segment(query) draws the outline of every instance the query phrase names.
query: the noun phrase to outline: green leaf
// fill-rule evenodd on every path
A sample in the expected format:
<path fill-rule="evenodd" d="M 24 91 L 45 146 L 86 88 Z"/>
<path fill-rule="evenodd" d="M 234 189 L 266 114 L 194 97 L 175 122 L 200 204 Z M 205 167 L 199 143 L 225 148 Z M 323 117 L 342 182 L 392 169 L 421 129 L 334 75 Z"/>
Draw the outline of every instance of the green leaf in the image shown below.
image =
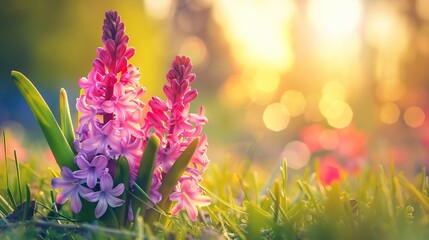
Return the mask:
<path fill-rule="evenodd" d="M 23 216 L 23 220 L 27 220 L 28 216 L 28 213 L 30 209 L 30 205 L 31 199 L 30 200 L 31 195 L 30 186 L 27 182 L 26 185 L 26 197 L 25 208 Z M 31 218 L 32 216 L 34 214 L 31 214 Z"/>
<path fill-rule="evenodd" d="M 149 139 L 147 143 L 142 157 L 137 175 L 135 182 L 145 193 L 149 193 L 152 181 L 153 173 L 155 165 L 156 157 L 158 150 L 160 142 L 159 138 L 154 135 L 152 135 Z M 143 218 L 146 210 L 146 206 L 142 206 L 138 201 L 132 201 L 132 208 L 134 213 L 140 207 L 141 209 L 140 214 Z M 147 200 L 143 193 L 139 191 L 135 191 L 134 193 L 136 197 Z"/>
<path fill-rule="evenodd" d="M 15 81 L 15 83 L 18 88 L 30 107 L 44 134 L 50 148 L 60 168 L 66 166 L 75 171 L 77 167 L 74 162 L 74 155 L 73 151 L 62 132 L 50 109 L 38 91 L 28 78 L 19 72 L 15 71 L 12 71 L 11 75 Z"/>
<path fill-rule="evenodd" d="M 74 139 L 75 141 L 74 134 L 74 130 L 70 112 L 66 90 L 62 87 L 60 90 L 60 105 L 59 103 L 60 109 L 60 119 L 61 129 L 71 149 L 74 150 L 74 154 L 78 154 L 77 153 L 74 149 Z"/>
<path fill-rule="evenodd" d="M 199 138 L 195 138 L 189 145 L 185 150 L 174 163 L 167 174 L 163 178 L 162 183 L 160 187 L 159 192 L 162 196 L 162 198 L 158 205 L 163 211 L 168 212 L 171 203 L 169 199 L 169 196 L 188 165 L 194 153 L 197 146 L 198 146 Z M 159 220 L 160 214 L 151 209 L 146 213 L 145 220 L 150 223 Z"/>
<path fill-rule="evenodd" d="M 126 158 L 122 156 L 118 160 L 116 172 L 114 180 L 114 186 L 116 186 L 121 183 L 123 183 L 125 187 L 125 189 L 121 196 L 118 198 L 120 198 L 125 201 L 124 205 L 121 206 L 114 209 L 114 212 L 119 225 L 119 227 L 127 225 L 128 219 L 127 213 L 129 201 L 127 201 L 128 196 L 127 192 L 129 191 L 130 175 L 130 168 L 128 162 Z"/>

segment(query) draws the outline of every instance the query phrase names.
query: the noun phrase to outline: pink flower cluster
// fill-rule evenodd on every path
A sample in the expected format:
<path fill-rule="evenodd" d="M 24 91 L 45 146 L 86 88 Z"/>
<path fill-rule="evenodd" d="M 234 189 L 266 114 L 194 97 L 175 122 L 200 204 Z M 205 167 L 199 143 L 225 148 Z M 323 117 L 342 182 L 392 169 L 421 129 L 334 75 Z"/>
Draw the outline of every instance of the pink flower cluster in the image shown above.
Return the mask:
<path fill-rule="evenodd" d="M 147 114 L 143 128 L 146 135 L 150 135 L 153 128 L 152 134 L 156 134 L 161 141 L 161 145 L 156 160 L 156 168 L 152 183 L 151 194 L 152 199 L 156 202 L 161 200 L 161 196 L 157 191 L 162 181 L 162 177 L 167 174 L 174 162 L 193 140 L 201 135 L 202 126 L 207 123 L 207 119 L 204 115 L 204 108 L 201 106 L 198 114 L 189 113 L 190 107 L 190 102 L 196 98 L 198 94 L 196 90 L 191 88 L 190 84 L 195 80 L 195 74 L 191 73 L 192 67 L 189 57 L 181 56 L 183 57 L 176 56 L 166 77 L 167 81 L 163 89 L 166 96 L 166 102 L 157 97 L 153 97 L 149 102 L 150 110 Z M 182 209 L 186 209 L 189 216 L 192 220 L 196 220 L 197 214 L 197 210 L 196 206 L 205 206 L 210 204 L 210 198 L 202 195 L 202 191 L 199 186 L 203 174 L 209 164 L 209 160 L 206 154 L 208 144 L 206 135 L 202 135 L 196 150 L 191 160 L 191 164 L 186 168 L 186 174 L 181 177 L 177 186 L 169 198 L 172 201 L 179 201 L 172 209 L 172 214 L 176 214 Z"/>
<path fill-rule="evenodd" d="M 74 160 L 79 170 L 73 171 L 66 167 L 62 167 L 62 178 L 53 178 L 52 187 L 64 189 L 57 197 L 57 202 L 62 204 L 70 197 L 73 212 L 78 213 L 82 207 L 81 198 L 98 203 L 94 213 L 97 219 L 106 212 L 108 206 L 117 207 L 122 205 L 125 201 L 118 198 L 124 192 L 124 184 L 130 185 L 135 180 L 147 139 L 154 133 L 160 139 L 161 145 L 156 158 L 156 167 L 154 172 L 150 195 L 154 202 L 159 202 L 162 197 L 158 190 L 165 175 L 179 156 L 195 138 L 200 137 L 202 128 L 207 122 L 202 106 L 198 114 L 189 113 L 190 102 L 197 97 L 197 91 L 189 86 L 195 79 L 189 57 L 176 57 L 167 76 L 167 82 L 163 90 L 167 97 L 166 102 L 154 96 L 149 102 L 150 109 L 144 120 L 144 125 L 139 124 L 143 118 L 142 111 L 145 105 L 140 99 L 146 90 L 139 86 L 140 70 L 127 62 L 134 54 L 134 49 L 128 46 L 128 36 L 124 33 L 125 27 L 116 11 L 108 11 L 104 20 L 102 41 L 105 45 L 97 50 L 98 58 L 94 60 L 92 69 L 86 78 L 80 78 L 79 85 L 83 91 L 77 102 L 76 107 L 79 113 L 79 126 L 76 132 L 75 147 L 78 153 Z M 176 215 L 181 209 L 186 209 L 191 219 L 196 221 L 197 213 L 197 206 L 204 206 L 210 204 L 210 198 L 203 196 L 199 184 L 209 162 L 206 152 L 208 144 L 206 135 L 202 135 L 197 148 L 185 173 L 181 178 L 174 191 L 168 198 L 172 201 L 177 201 L 171 212 Z M 121 183 L 114 187 L 112 178 L 115 174 L 117 160 L 123 155 L 129 163 L 131 178 L 130 183 Z"/>
<path fill-rule="evenodd" d="M 104 47 L 97 49 L 98 58 L 93 63 L 93 68 L 86 78 L 79 79 L 79 86 L 83 89 L 83 93 L 77 101 L 76 107 L 80 115 L 75 146 L 79 153 L 84 153 L 92 157 L 100 154 L 112 159 L 117 159 L 121 155 L 125 156 L 134 174 L 137 169 L 142 153 L 142 140 L 144 136 L 139 123 L 144 105 L 140 99 L 146 90 L 139 86 L 140 73 L 138 68 L 127 62 L 134 54 L 135 50 L 127 46 L 129 38 L 124 32 L 125 28 L 117 12 L 106 12 L 103 29 L 103 39 Z"/>
<path fill-rule="evenodd" d="M 330 185 L 335 181 L 340 181 L 344 175 L 357 173 L 365 163 L 367 156 L 367 138 L 365 134 L 357 129 L 353 125 L 340 129 L 328 129 L 320 125 L 317 124 L 306 127 L 301 133 L 301 139 L 307 146 L 311 152 L 313 157 L 318 158 L 320 161 L 318 172 L 319 181 L 324 185 Z"/>

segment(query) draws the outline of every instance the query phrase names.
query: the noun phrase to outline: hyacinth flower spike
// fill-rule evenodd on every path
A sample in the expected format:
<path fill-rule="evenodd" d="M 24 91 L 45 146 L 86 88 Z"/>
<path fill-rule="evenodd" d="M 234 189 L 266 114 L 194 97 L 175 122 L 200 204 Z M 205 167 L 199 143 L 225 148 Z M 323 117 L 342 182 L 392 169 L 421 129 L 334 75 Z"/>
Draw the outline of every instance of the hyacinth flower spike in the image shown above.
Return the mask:
<path fill-rule="evenodd" d="M 68 174 L 61 179 L 53 179 L 53 187 L 59 186 L 57 182 L 65 183 L 74 180 L 73 184 L 86 188 L 85 192 L 80 194 L 73 192 L 75 196 L 79 196 L 88 201 L 97 203 L 93 217 L 89 217 L 87 212 L 82 213 L 78 218 L 89 220 L 102 217 L 107 211 L 108 207 L 116 208 L 124 205 L 127 198 L 123 193 L 130 184 L 130 176 L 135 179 L 141 157 L 143 153 L 142 144 L 143 133 L 139 122 L 144 105 L 139 99 L 146 90 L 138 85 L 140 75 L 138 69 L 127 62 L 134 54 L 134 49 L 127 46 L 129 38 L 124 32 L 125 27 L 116 11 L 108 11 L 103 26 L 103 47 L 97 50 L 98 58 L 94 59 L 93 69 L 89 72 L 88 77 L 79 79 L 79 85 L 82 89 L 82 95 L 77 99 L 76 106 L 79 113 L 79 124 L 74 145 L 78 153 L 74 159 L 75 166 L 72 170 L 64 166 L 64 172 Z M 126 160 L 126 167 L 118 161 L 122 155 Z M 123 211 L 117 211 L 122 218 Z M 122 169 L 127 169 L 126 173 Z M 69 178 L 70 173 L 73 178 Z"/>
<path fill-rule="evenodd" d="M 207 206 L 210 202 L 210 198 L 202 195 L 202 191 L 198 185 L 202 180 L 202 175 L 209 164 L 209 160 L 206 154 L 207 146 L 207 139 L 205 135 L 201 135 L 202 126 L 207 123 L 207 119 L 204 115 L 204 108 L 200 106 L 200 112 L 197 114 L 189 113 L 191 101 L 195 99 L 198 94 L 196 90 L 191 88 L 191 84 L 195 79 L 195 75 L 192 71 L 192 65 L 189 58 L 185 56 L 176 56 L 173 61 L 171 67 L 166 76 L 167 82 L 163 89 L 167 99 L 164 101 L 157 97 L 153 97 L 149 102 L 150 109 L 146 117 L 143 129 L 147 135 L 153 134 L 159 137 L 161 141 L 156 160 L 156 169 L 160 170 L 162 174 L 154 174 L 154 182 L 162 182 L 158 189 L 152 189 L 151 195 L 153 199 L 156 192 L 160 193 L 162 198 L 158 204 L 164 211 L 168 211 L 173 202 L 177 202 L 173 209 L 173 214 L 177 214 L 182 209 L 186 209 L 190 218 L 195 222 L 197 215 L 197 206 Z M 153 211 L 149 211 L 146 220 L 152 221 L 157 220 L 159 216 Z"/>

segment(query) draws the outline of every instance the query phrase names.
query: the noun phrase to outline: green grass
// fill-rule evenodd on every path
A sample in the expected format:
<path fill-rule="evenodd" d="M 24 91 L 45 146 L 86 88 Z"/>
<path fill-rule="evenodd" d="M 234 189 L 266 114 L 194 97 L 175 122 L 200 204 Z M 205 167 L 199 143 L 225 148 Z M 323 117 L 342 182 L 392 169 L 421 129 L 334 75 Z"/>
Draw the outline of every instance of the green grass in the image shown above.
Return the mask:
<path fill-rule="evenodd" d="M 286 163 L 279 167 L 279 172 L 265 178 L 259 177 L 257 172 L 246 174 L 238 172 L 228 164 L 218 165 L 212 164 L 205 175 L 202 187 L 212 199 L 212 205 L 200 209 L 198 221 L 194 223 L 182 212 L 177 216 L 167 215 L 166 224 L 145 225 L 142 217 L 137 214 L 136 221 L 127 229 L 120 230 L 102 227 L 96 223 L 79 223 L 71 213 L 68 203 L 60 208 L 54 204 L 55 192 L 51 189 L 50 182 L 53 175 L 45 166 L 42 171 L 33 171 L 40 159 L 34 158 L 25 164 L 20 164 L 18 159 L 3 159 L 0 169 L 1 173 L 0 200 L 0 236 L 4 239 L 141 239 L 164 238 L 245 239 L 429 239 L 429 185 L 425 170 L 409 179 L 392 167 L 386 168 L 380 166 L 374 169 L 366 169 L 328 187 L 321 185 L 316 178 L 316 174 L 310 165 L 303 175 L 288 176 Z"/>

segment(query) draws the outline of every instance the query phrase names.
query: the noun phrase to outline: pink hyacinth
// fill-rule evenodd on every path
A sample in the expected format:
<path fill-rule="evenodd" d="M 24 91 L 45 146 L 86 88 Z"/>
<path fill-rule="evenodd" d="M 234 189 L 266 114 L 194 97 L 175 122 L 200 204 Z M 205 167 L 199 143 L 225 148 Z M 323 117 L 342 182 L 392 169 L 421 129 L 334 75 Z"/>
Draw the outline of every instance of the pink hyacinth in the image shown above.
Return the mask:
<path fill-rule="evenodd" d="M 129 38 L 124 32 L 125 28 L 118 13 L 110 10 L 106 15 L 104 22 L 102 40 L 105 45 L 97 50 L 98 58 L 94 60 L 93 67 L 87 78 L 79 79 L 79 86 L 83 89 L 83 93 L 77 100 L 77 109 L 80 113 L 79 124 L 75 145 L 79 153 L 84 153 L 88 155 L 104 155 L 111 159 L 116 159 L 121 155 L 125 155 L 134 176 L 138 167 L 142 152 L 142 143 L 143 133 L 139 123 L 144 105 L 140 99 L 146 90 L 138 85 L 140 76 L 139 69 L 127 62 L 134 55 L 135 49 L 127 46 Z"/>
<path fill-rule="evenodd" d="M 92 69 L 89 73 L 87 78 L 80 78 L 79 85 L 84 91 L 77 100 L 76 107 L 80 114 L 79 121 L 79 126 L 76 132 L 75 147 L 78 153 L 74 160 L 79 170 L 73 172 L 67 167 L 62 168 L 62 178 L 53 178 L 52 185 L 56 188 L 62 188 L 63 192 L 58 195 L 57 202 L 63 204 L 70 195 L 73 212 L 78 213 L 82 205 L 79 196 L 91 202 L 98 202 L 94 213 L 97 219 L 105 213 L 108 206 L 117 207 L 123 205 L 124 201 L 118 198 L 124 191 L 124 185 L 130 183 L 121 183 L 114 187 L 112 177 L 115 173 L 116 161 L 121 155 L 125 156 L 129 164 L 131 173 L 131 179 L 135 179 L 135 175 L 142 155 L 142 144 L 143 132 L 139 123 L 144 105 L 139 99 L 146 90 L 138 85 L 140 74 L 138 69 L 127 62 L 134 54 L 134 49 L 127 46 L 129 38 L 124 32 L 125 28 L 117 12 L 108 11 L 104 20 L 102 41 L 105 45 L 97 50 L 98 58 L 94 60 Z"/>
<path fill-rule="evenodd" d="M 207 123 L 207 119 L 204 115 L 204 108 L 201 106 L 198 114 L 189 113 L 190 107 L 190 102 L 196 98 L 198 94 L 196 90 L 191 88 L 190 84 L 195 80 L 195 74 L 192 73 L 192 66 L 188 57 L 182 56 L 176 56 L 169 71 L 166 76 L 167 82 L 163 89 L 166 96 L 166 102 L 157 97 L 153 97 L 149 102 L 150 109 L 145 119 L 145 124 L 143 127 L 145 134 L 150 135 L 152 128 L 161 141 L 156 160 L 156 166 L 162 174 L 154 174 L 154 183 L 158 183 L 162 182 L 162 176 L 168 173 L 171 167 L 180 155 L 189 145 L 193 140 L 201 135 L 202 126 Z M 205 203 L 211 202 L 209 198 L 202 195 L 202 191 L 198 185 L 202 179 L 202 175 L 210 162 L 206 154 L 208 144 L 206 135 L 202 135 L 200 141 L 188 167 L 186 169 L 186 173 L 181 178 L 173 193 L 170 196 L 170 200 L 179 202 L 174 208 L 173 214 L 177 214 L 180 209 L 185 208 L 192 220 L 196 219 L 196 206 L 203 206 L 198 200 L 203 198 Z M 151 189 L 151 197 L 155 200 L 160 200 L 155 189 Z M 191 187 L 187 187 L 192 179 L 192 193 L 189 192 Z M 160 187 L 153 183 L 152 188 Z M 190 197 L 195 200 L 184 199 Z"/>
<path fill-rule="evenodd" d="M 198 182 L 194 179 L 189 177 L 187 178 L 182 178 L 179 183 L 176 187 L 175 191 L 170 195 L 169 199 L 172 201 L 179 201 L 172 209 L 172 214 L 175 215 L 181 210 L 184 209 L 187 211 L 188 215 L 191 219 L 191 220 L 196 221 L 197 215 L 198 215 L 197 206 L 206 206 L 210 204 L 211 200 L 209 197 L 202 195 L 202 190 L 198 186 Z"/>

